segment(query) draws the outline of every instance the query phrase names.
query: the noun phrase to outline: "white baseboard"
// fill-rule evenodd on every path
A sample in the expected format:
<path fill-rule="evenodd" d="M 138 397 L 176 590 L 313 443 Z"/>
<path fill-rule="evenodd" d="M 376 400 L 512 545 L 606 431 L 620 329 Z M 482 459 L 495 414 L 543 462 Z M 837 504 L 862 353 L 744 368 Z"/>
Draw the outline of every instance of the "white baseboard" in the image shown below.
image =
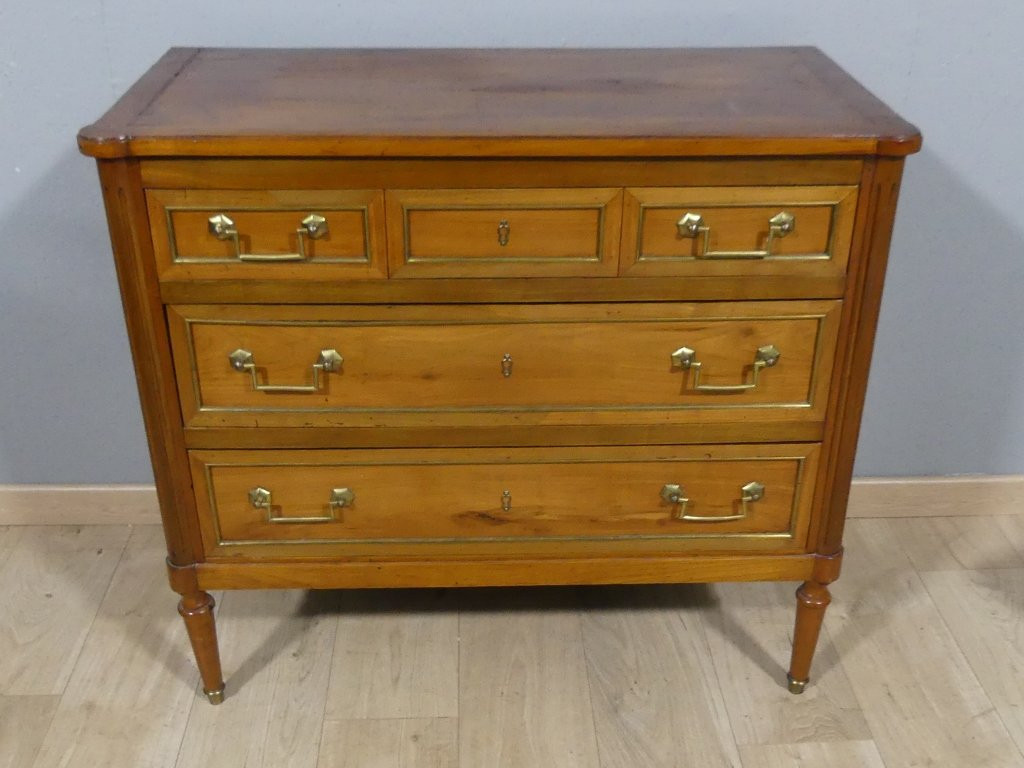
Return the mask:
<path fill-rule="evenodd" d="M 862 478 L 854 480 L 848 513 L 850 517 L 870 518 L 889 517 L 941 517 L 1024 514 L 1024 475 L 1004 476 Z M 91 525 L 158 524 L 160 519 L 154 486 L 149 485 L 0 485 L 0 525 Z"/>

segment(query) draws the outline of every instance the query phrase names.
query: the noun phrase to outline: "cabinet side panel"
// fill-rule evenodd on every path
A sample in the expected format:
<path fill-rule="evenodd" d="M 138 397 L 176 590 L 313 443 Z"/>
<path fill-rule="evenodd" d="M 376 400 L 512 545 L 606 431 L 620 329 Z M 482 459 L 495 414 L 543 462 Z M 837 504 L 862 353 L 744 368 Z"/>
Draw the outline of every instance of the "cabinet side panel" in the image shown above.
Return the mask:
<path fill-rule="evenodd" d="M 194 563 L 201 552 L 195 510 L 167 329 L 154 268 L 145 202 L 137 162 L 128 160 L 100 160 L 98 167 L 129 338 L 170 561 L 178 565 Z"/>
<path fill-rule="evenodd" d="M 849 341 L 837 359 L 837 380 L 832 383 L 836 410 L 830 413 L 831 429 L 826 436 L 826 462 L 829 472 L 822 485 L 820 498 L 824 509 L 822 525 L 818 533 L 818 552 L 827 555 L 837 553 L 841 548 L 847 505 L 876 330 L 903 165 L 903 158 L 877 158 L 873 168 L 866 166 L 861 195 L 863 210 L 858 213 L 857 240 L 854 244 L 853 257 L 856 261 L 851 271 L 846 304 L 849 312 L 839 333 Z"/>

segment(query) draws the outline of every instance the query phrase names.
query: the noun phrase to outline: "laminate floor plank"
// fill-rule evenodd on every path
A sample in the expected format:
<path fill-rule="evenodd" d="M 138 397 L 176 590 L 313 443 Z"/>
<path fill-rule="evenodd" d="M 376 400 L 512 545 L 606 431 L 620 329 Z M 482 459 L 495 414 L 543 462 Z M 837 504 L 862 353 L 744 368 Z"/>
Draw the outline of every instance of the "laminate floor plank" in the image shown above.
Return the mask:
<path fill-rule="evenodd" d="M 585 591 L 582 631 L 601 768 L 634 768 L 640 766 L 683 768 L 698 765 L 704 768 L 738 768 L 740 762 L 724 703 L 714 671 L 700 615 L 708 588 L 704 585 L 597 587 Z"/>
<path fill-rule="evenodd" d="M 914 520 L 907 518 L 885 520 L 882 528 L 898 541 L 904 553 L 918 572 L 972 569 L 1024 568 L 1024 516 L 1007 516 L 927 518 Z"/>
<path fill-rule="evenodd" d="M 0 569 L 0 582 L 5 586 L 0 593 L 0 695 L 57 695 L 63 692 L 130 533 L 130 526 L 33 526 L 18 530 Z"/>
<path fill-rule="evenodd" d="M 958 646 L 891 528 L 880 520 L 851 520 L 846 533 L 847 548 L 842 577 L 833 585 L 834 599 L 825 620 L 887 768 L 908 768 L 920 766 L 985 766 L 989 768 L 1021 768 L 1020 756 L 1001 719 Z"/>
<path fill-rule="evenodd" d="M 985 571 L 935 572 L 922 575 L 927 589 L 959 646 L 1022 754 L 1020 763 L 1024 766 L 1024 569 Z"/>
<path fill-rule="evenodd" d="M 337 620 L 335 606 L 338 593 L 293 591 L 233 591 L 224 594 L 217 616 L 223 671 L 227 682 L 225 702 L 214 707 L 201 700 L 192 708 L 176 768 L 207 768 L 214 763 L 219 768 L 312 768 L 316 765 Z"/>
<path fill-rule="evenodd" d="M 460 621 L 459 709 L 460 713 L 460 765 L 468 767 L 535 768 L 593 768 L 598 765 L 598 752 L 582 641 L 578 590 L 555 588 L 476 590 L 463 597 Z"/>
<path fill-rule="evenodd" d="M 796 583 L 765 583 L 761 584 L 716 584 L 711 587 L 712 602 L 701 617 L 707 631 L 712 658 L 736 740 L 739 745 L 870 740 L 870 729 L 845 672 L 838 662 L 835 648 L 824 630 L 820 638 L 811 674 L 812 682 L 803 694 L 795 696 L 786 689 L 786 676 L 792 644 Z"/>
<path fill-rule="evenodd" d="M 60 697 L 53 695 L 31 696 L 0 696 L 0 768 L 31 768 L 38 753 L 57 708 Z"/>
<path fill-rule="evenodd" d="M 861 741 L 807 742 L 792 744 L 768 745 L 749 745 L 741 748 L 743 768 L 886 768 L 875 743 L 869 740 Z"/>
<path fill-rule="evenodd" d="M 339 615 L 326 713 L 327 719 L 378 718 L 449 718 L 458 716 L 458 609 L 455 590 L 382 590 L 349 591 L 340 593 Z"/>
<path fill-rule="evenodd" d="M 38 758 L 35 768 L 62 768 L 66 766 L 103 766 L 107 768 L 163 768 L 173 766 L 195 696 L 198 677 L 181 620 L 176 611 L 177 596 L 168 589 L 163 535 L 159 526 L 142 526 L 133 531 L 76 664 Z"/>
<path fill-rule="evenodd" d="M 417 718 L 404 719 L 328 720 L 324 722 L 318 768 L 458 768 L 457 720 L 450 718 Z"/>

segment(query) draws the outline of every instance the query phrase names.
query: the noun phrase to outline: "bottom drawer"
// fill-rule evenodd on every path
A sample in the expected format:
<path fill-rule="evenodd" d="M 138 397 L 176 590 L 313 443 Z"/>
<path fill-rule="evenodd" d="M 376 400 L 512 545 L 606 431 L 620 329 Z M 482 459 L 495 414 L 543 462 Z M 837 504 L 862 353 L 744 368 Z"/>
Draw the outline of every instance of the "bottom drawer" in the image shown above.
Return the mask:
<path fill-rule="evenodd" d="M 466 557 L 551 554 L 560 556 L 687 551 L 801 551 L 805 546 L 819 446 L 788 444 L 740 446 L 336 450 L 322 451 L 193 451 L 190 455 L 206 552 L 211 558 Z"/>

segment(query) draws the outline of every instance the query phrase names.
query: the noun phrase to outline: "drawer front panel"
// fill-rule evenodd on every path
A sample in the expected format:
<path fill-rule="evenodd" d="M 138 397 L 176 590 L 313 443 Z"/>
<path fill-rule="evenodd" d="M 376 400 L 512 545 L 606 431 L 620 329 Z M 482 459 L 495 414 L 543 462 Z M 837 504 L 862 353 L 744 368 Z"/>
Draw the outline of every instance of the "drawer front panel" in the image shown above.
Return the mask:
<path fill-rule="evenodd" d="M 619 189 L 535 189 L 527 190 L 393 190 L 387 192 L 390 271 L 396 277 L 446 277 L 614 275 L 617 269 L 622 193 Z"/>
<path fill-rule="evenodd" d="M 590 424 L 601 414 L 621 424 L 640 412 L 676 422 L 766 417 L 788 419 L 821 418 L 832 362 L 840 301 L 772 303 L 427 307 L 176 307 L 169 311 L 185 419 L 192 426 L 348 425 L 363 426 L 414 423 L 444 424 L 450 415 L 490 423 L 494 414 L 505 414 L 518 423 L 562 412 Z"/>
<path fill-rule="evenodd" d="M 158 268 L 162 279 L 312 279 L 386 277 L 384 250 L 383 194 L 380 190 L 294 191 L 149 190 L 147 196 Z"/>
<path fill-rule="evenodd" d="M 778 446 L 698 446 L 685 448 L 449 449 L 354 451 L 195 451 L 190 456 L 199 500 L 208 554 L 234 549 L 275 556 L 275 545 L 297 545 L 283 552 L 315 554 L 327 547 L 331 552 L 414 551 L 426 545 L 472 553 L 476 548 L 525 547 L 531 551 L 580 547 L 739 549 L 798 549 L 803 546 L 818 449 L 812 445 Z"/>
<path fill-rule="evenodd" d="M 848 260 L 856 203 L 856 186 L 833 187 L 633 188 L 625 190 L 621 275 L 713 276 L 758 277 L 784 274 L 805 277 L 844 274 Z"/>

